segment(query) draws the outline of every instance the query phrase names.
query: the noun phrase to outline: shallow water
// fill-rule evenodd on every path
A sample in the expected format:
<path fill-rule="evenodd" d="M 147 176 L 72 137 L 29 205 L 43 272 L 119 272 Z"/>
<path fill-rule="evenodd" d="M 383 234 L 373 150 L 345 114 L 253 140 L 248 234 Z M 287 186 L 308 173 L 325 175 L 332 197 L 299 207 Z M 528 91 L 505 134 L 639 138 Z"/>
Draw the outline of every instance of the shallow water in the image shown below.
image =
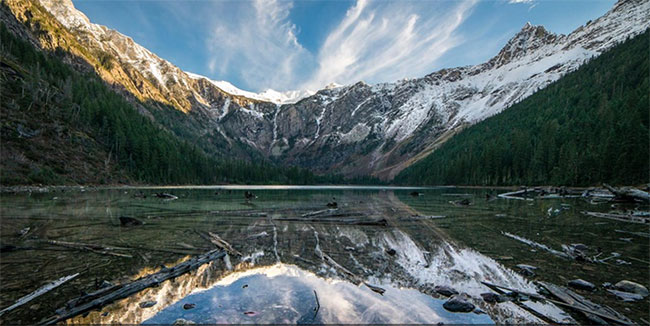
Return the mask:
<path fill-rule="evenodd" d="M 606 212 L 612 209 L 609 203 L 593 205 L 579 198 L 521 201 L 500 199 L 487 201 L 485 195 L 498 192 L 490 189 L 434 188 L 419 190 L 423 196 L 410 196 L 413 189 L 374 187 L 239 187 L 189 187 L 70 190 L 36 194 L 4 194 L 0 196 L 2 227 L 0 231 L 2 245 L 16 245 L 19 250 L 1 253 L 0 309 L 47 283 L 66 275 L 82 272 L 77 278 L 1 317 L 3 321 L 25 323 L 39 321 L 82 291 L 91 292 L 104 280 L 119 283 L 156 271 L 161 264 L 171 266 L 191 255 L 215 248 L 195 231 L 217 233 L 242 253 L 244 257 L 229 256 L 227 261 L 217 261 L 191 274 L 183 276 L 74 320 L 78 322 L 115 322 L 138 323 L 148 320 L 172 321 L 178 318 L 206 321 L 215 318 L 237 322 L 279 322 L 280 311 L 293 311 L 291 322 L 297 321 L 312 308 L 312 290 L 327 292 L 335 288 L 351 295 L 347 299 L 351 319 L 335 319 L 346 315 L 321 296 L 320 322 L 366 322 L 371 321 L 468 323 L 540 321 L 510 302 L 490 306 L 480 300 L 480 293 L 490 291 L 479 282 L 486 281 L 532 292 L 537 290 L 530 280 L 541 280 L 563 285 L 570 279 L 581 278 L 598 285 L 628 279 L 648 286 L 649 238 L 624 232 L 648 232 L 647 226 L 590 217 L 580 214 L 582 210 Z M 607 256 L 614 252 L 622 254 L 607 265 L 570 261 L 504 236 L 503 231 L 561 250 L 561 244 L 582 243 Z M 450 313 L 441 308 L 443 297 L 432 292 L 433 285 L 447 285 L 467 294 L 472 302 L 489 315 Z M 648 299 L 633 303 L 621 303 L 600 287 L 595 293 L 581 293 L 595 302 L 609 305 L 632 319 L 647 318 Z M 133 258 L 111 256 L 48 244 L 45 239 L 129 248 L 117 251 Z M 421 304 L 402 319 L 375 311 L 373 307 L 398 307 L 404 295 Z M 260 285 L 254 297 L 238 296 L 238 288 L 219 285 L 229 278 L 238 278 L 229 285 L 246 282 Z M 338 202 L 338 210 L 320 214 L 340 216 L 303 221 L 303 215 L 327 209 L 326 203 Z M 517 273 L 515 265 L 524 263 L 538 267 L 537 276 L 525 277 Z M 544 305 L 537 308 L 559 321 L 570 318 L 554 306 Z M 143 226 L 121 227 L 119 216 L 135 217 L 145 222 Z M 367 221 L 384 218 L 388 225 L 350 225 L 349 221 Z M 358 287 L 359 279 L 387 290 L 383 297 L 363 285 Z M 290 272 L 270 278 L 259 268 L 279 268 Z M 180 199 L 169 201 L 152 197 L 153 192 L 170 192 Z M 211 301 L 217 300 L 222 307 L 218 316 L 206 313 Z M 202 296 L 194 309 L 184 311 L 181 304 Z M 468 197 L 471 206 L 457 206 L 451 202 Z M 148 300 L 157 301 L 153 308 L 140 308 L 138 304 Z M 246 202 L 243 193 L 252 190 L 258 197 Z M 328 257 L 356 276 L 351 277 L 333 264 Z M 431 311 L 428 319 L 418 318 L 423 311 Z M 289 290 L 278 292 L 274 282 Z M 138 192 L 146 194 L 147 198 L 133 197 Z M 259 308 L 277 305 L 279 310 Z M 353 300 L 362 295 L 371 299 Z M 584 322 L 581 316 L 572 314 L 579 321 Z M 639 208 L 632 205 L 618 209 Z"/>

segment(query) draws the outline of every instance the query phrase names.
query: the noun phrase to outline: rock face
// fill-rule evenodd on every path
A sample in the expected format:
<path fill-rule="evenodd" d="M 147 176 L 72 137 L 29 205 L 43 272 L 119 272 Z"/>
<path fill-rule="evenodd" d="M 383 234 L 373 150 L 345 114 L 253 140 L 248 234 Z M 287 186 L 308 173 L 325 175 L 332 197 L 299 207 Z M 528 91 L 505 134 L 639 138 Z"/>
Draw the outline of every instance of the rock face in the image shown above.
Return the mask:
<path fill-rule="evenodd" d="M 92 23 L 67 0 L 40 0 L 40 4 L 54 16 L 70 33 L 76 42 L 89 51 L 78 53 L 89 61 L 99 62 L 85 53 L 107 53 L 116 60 L 110 69 L 96 67 L 106 81 L 120 85 L 136 98 L 170 106 L 185 113 L 182 117 L 171 114 L 162 120 L 156 110 L 142 108 L 141 113 L 158 121 L 185 138 L 189 133 L 206 151 L 243 158 L 265 157 L 282 164 L 303 166 L 318 172 L 334 172 L 350 176 L 371 174 L 389 180 L 404 168 L 426 155 L 461 129 L 495 114 L 546 86 L 617 43 L 650 27 L 650 2 L 642 0 L 621 0 L 607 14 L 567 35 L 553 34 L 541 26 L 525 25 L 494 58 L 479 65 L 440 70 L 421 78 L 373 85 L 360 82 L 352 85 L 327 87 L 310 96 L 307 92 L 280 93 L 272 91 L 259 94 L 244 92 L 225 82 L 212 81 L 200 76 L 184 72 L 118 32 Z M 23 1 L 7 0 L 8 5 L 20 22 L 26 20 Z M 59 34 L 53 33 L 49 36 L 50 47 L 57 47 L 63 40 L 56 41 Z"/>

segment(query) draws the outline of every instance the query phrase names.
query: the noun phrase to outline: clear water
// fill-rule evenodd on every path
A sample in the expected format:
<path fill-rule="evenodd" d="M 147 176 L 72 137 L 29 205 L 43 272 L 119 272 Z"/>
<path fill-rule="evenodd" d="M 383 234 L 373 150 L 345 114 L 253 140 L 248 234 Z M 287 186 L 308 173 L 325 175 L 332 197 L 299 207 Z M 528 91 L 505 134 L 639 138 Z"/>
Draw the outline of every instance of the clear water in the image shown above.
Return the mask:
<path fill-rule="evenodd" d="M 111 322 L 140 323 L 151 318 L 185 318 L 218 318 L 240 322 L 278 321 L 282 309 L 293 310 L 292 321 L 297 321 L 311 309 L 313 290 L 326 292 L 333 287 L 343 287 L 351 297 L 346 299 L 356 317 L 369 315 L 357 322 L 392 320 L 419 322 L 420 311 L 431 311 L 432 322 L 465 323 L 486 323 L 486 318 L 499 322 L 534 322 L 539 321 L 513 304 L 487 305 L 480 300 L 480 294 L 489 290 L 479 282 L 487 281 L 533 292 L 535 288 L 530 281 L 541 280 L 564 286 L 570 279 L 581 278 L 598 285 L 627 279 L 649 286 L 649 238 L 631 232 L 648 232 L 648 226 L 584 216 L 581 211 L 607 212 L 613 209 L 648 209 L 631 204 L 613 208 L 609 203 L 593 204 L 579 198 L 524 201 L 498 199 L 486 201 L 486 195 L 502 191 L 490 189 L 436 188 L 418 189 L 423 196 L 410 196 L 414 188 L 353 187 L 186 187 L 61 190 L 37 193 L 0 194 L 1 244 L 18 246 L 18 249 L 0 254 L 0 310 L 46 283 L 80 271 L 79 277 L 1 317 L 4 322 L 33 323 L 51 315 L 68 300 L 95 289 L 104 280 L 119 283 L 156 271 L 162 263 L 168 266 L 215 247 L 198 235 L 196 231 L 217 233 L 245 256 L 217 262 L 194 273 L 145 291 L 76 320 L 80 322 Z M 625 263 L 619 264 L 613 259 L 607 265 L 569 261 L 502 235 L 502 230 L 561 250 L 561 244 L 580 243 L 601 251 L 604 257 L 616 252 Z M 447 285 L 467 294 L 487 315 L 449 313 L 441 309 L 442 297 L 432 292 L 433 285 Z M 601 288 L 593 293 L 582 293 L 595 302 L 609 305 L 635 320 L 647 317 L 648 299 L 633 303 L 622 303 Z M 386 219 L 388 226 L 345 224 L 326 218 L 322 221 L 300 221 L 303 215 L 326 209 L 326 204 L 334 200 L 338 205 L 337 214 L 348 220 Z M 119 251 L 133 258 L 110 256 L 47 244 L 46 239 L 129 248 Z M 371 309 L 377 305 L 400 307 L 399 302 L 420 302 L 416 309 L 399 308 L 409 319 L 397 319 L 398 314 L 383 315 Z M 329 257 L 367 283 L 387 289 L 384 296 L 375 293 L 328 262 L 322 255 Z M 280 264 L 299 270 L 271 278 L 263 273 L 245 274 L 257 269 Z M 221 297 L 229 293 L 229 300 L 218 300 L 224 309 L 216 316 L 202 312 L 209 297 Z M 320 322 L 338 322 L 343 313 L 331 306 L 321 303 Z M 516 264 L 530 264 L 539 268 L 535 277 L 524 277 L 516 272 Z M 260 284 L 253 298 L 243 297 L 234 284 Z M 121 227 L 119 216 L 129 216 L 145 221 L 143 226 Z M 567 317 L 554 307 L 545 306 L 537 308 L 559 320 Z M 184 311 L 181 303 L 202 294 L 206 300 L 196 300 L 196 308 Z M 180 198 L 172 201 L 152 197 L 155 192 L 169 192 Z M 231 283 L 232 289 L 217 283 L 240 272 L 244 276 Z M 140 308 L 138 303 L 153 299 L 158 303 L 152 308 Z M 459 207 L 452 202 L 467 197 L 472 205 Z M 258 197 L 247 202 L 243 193 L 251 190 Z M 373 300 L 351 300 L 359 295 L 356 290 Z M 274 281 L 291 290 L 278 292 Z M 413 218 L 414 215 L 444 217 L 440 218 Z M 284 303 L 279 303 L 281 294 L 288 296 Z M 559 209 L 559 214 L 548 214 L 549 210 Z M 133 196 L 141 191 L 147 198 Z M 255 312 L 246 316 L 241 309 Z M 26 236 L 19 233 L 27 228 Z"/>

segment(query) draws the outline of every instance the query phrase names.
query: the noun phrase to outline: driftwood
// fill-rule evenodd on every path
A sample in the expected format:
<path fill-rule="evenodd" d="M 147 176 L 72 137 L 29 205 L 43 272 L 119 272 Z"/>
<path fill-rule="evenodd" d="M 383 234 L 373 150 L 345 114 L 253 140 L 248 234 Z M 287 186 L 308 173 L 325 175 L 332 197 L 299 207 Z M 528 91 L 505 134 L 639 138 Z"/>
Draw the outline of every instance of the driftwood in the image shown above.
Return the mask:
<path fill-rule="evenodd" d="M 650 193 L 635 188 L 625 187 L 615 188 L 607 184 L 603 184 L 603 186 L 612 193 L 615 197 L 615 199 L 631 201 L 643 202 L 645 203 L 650 202 Z"/>
<path fill-rule="evenodd" d="M 521 302 L 517 301 L 513 301 L 513 303 L 537 317 L 546 322 L 550 324 L 560 324 L 563 322 L 544 314 L 529 306 Z M 536 300 L 545 300 L 547 299 L 536 294 L 528 293 L 523 292 L 497 285 L 482 281 L 481 283 L 485 285 L 494 291 L 501 295 L 506 295 L 505 291 L 500 290 L 503 289 L 520 294 L 524 295 Z M 570 320 L 573 321 L 573 319 Z"/>
<path fill-rule="evenodd" d="M 329 264 L 336 268 L 340 270 L 345 274 L 351 279 L 358 284 L 363 284 L 373 291 L 382 295 L 385 293 L 385 289 L 369 284 L 363 280 L 363 279 L 347 269 L 341 265 L 328 255 L 326 254 L 322 254 L 323 259 Z"/>
<path fill-rule="evenodd" d="M 562 302 L 546 299 L 550 302 L 572 308 L 581 312 L 589 319 L 597 323 L 606 325 L 612 322 L 624 325 L 630 325 L 634 324 L 631 320 L 607 306 L 601 306 L 590 301 L 570 290 L 550 283 L 542 282 L 537 282 L 554 296 L 561 300 Z"/>
<path fill-rule="evenodd" d="M 650 223 L 650 219 L 642 216 L 638 216 L 633 214 L 607 213 L 593 212 L 585 211 L 580 212 L 588 216 L 608 219 L 620 221 L 627 222 L 631 223 L 646 224 Z"/>
<path fill-rule="evenodd" d="M 563 301 L 557 301 L 535 294 L 529 293 L 506 287 L 486 282 L 480 282 L 491 288 L 499 288 L 534 298 L 540 300 L 547 301 L 554 304 L 575 309 L 586 315 L 590 320 L 604 324 L 610 324 L 601 318 L 624 325 L 633 325 L 631 320 L 607 306 L 600 306 L 569 290 L 549 283 L 539 282 L 538 283 L 556 297 Z"/>
<path fill-rule="evenodd" d="M 61 278 L 51 283 L 45 285 L 36 290 L 29 294 L 19 299 L 12 305 L 0 311 L 0 316 L 7 312 L 12 310 L 23 305 L 32 300 L 48 292 L 70 280 L 78 276 L 79 272 L 71 275 L 69 275 Z"/>
<path fill-rule="evenodd" d="M 225 250 L 229 253 L 240 256 L 242 256 L 242 253 L 232 247 L 229 243 L 224 240 L 217 234 L 212 232 L 207 232 L 209 233 L 211 242 L 220 248 Z"/>
<path fill-rule="evenodd" d="M 118 247 L 114 247 L 102 245 L 70 242 L 51 240 L 40 240 L 40 241 L 51 245 L 60 246 L 77 249 L 90 251 L 98 254 L 114 256 L 128 258 L 133 258 L 133 256 L 126 254 L 114 252 L 112 251 L 117 250 L 129 250 L 129 248 Z"/>
<path fill-rule="evenodd" d="M 327 223 L 332 223 L 350 225 L 364 225 L 387 226 L 388 224 L 387 220 L 383 218 L 371 219 L 340 218 L 276 218 L 273 220 L 280 221 L 291 221 L 304 222 Z"/>
<path fill-rule="evenodd" d="M 74 304 L 65 306 L 57 310 L 57 314 L 43 321 L 42 324 L 49 325 L 57 323 L 95 309 L 99 309 L 117 300 L 125 298 L 130 296 L 145 289 L 156 286 L 165 281 L 179 276 L 196 269 L 201 266 L 212 261 L 222 258 L 226 253 L 222 250 L 214 250 L 181 263 L 171 268 L 166 268 L 156 273 L 151 274 L 129 283 L 104 289 L 101 293 L 83 297 L 73 302 Z"/>
<path fill-rule="evenodd" d="M 208 232 L 208 235 L 202 232 L 195 229 L 194 232 L 201 236 L 205 240 L 218 247 L 234 255 L 242 256 L 241 252 L 238 251 L 232 247 L 229 243 L 224 240 L 217 234 L 212 232 Z"/>
<path fill-rule="evenodd" d="M 553 249 L 547 246 L 522 237 L 506 232 L 500 232 L 505 236 L 509 237 L 516 240 L 531 246 L 534 247 L 544 250 L 553 254 L 559 257 L 565 258 L 568 259 L 572 259 L 572 257 L 568 254 L 567 253 L 556 250 Z"/>

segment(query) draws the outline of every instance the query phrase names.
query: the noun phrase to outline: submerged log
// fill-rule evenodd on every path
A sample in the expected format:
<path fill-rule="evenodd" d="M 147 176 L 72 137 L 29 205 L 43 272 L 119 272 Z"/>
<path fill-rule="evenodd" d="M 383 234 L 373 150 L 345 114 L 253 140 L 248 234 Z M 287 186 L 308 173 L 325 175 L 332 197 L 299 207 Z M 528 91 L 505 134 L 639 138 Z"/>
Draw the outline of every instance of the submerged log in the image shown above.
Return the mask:
<path fill-rule="evenodd" d="M 70 280 L 78 276 L 79 272 L 71 275 L 69 275 L 61 278 L 51 283 L 45 285 L 36 290 L 29 294 L 19 299 L 12 305 L 0 311 L 0 316 L 7 312 L 12 310 L 23 305 L 36 298 L 48 292 Z"/>
<path fill-rule="evenodd" d="M 56 315 L 45 320 L 41 323 L 48 325 L 57 323 L 95 309 L 99 309 L 117 300 L 125 298 L 150 287 L 156 286 L 165 281 L 179 276 L 196 269 L 205 264 L 215 260 L 220 259 L 226 254 L 225 251 L 217 249 L 204 254 L 181 263 L 177 265 L 146 276 L 134 281 L 119 286 L 108 293 L 100 295 L 89 301 L 78 301 L 78 304 L 70 306 L 65 306 L 57 310 Z"/>
<path fill-rule="evenodd" d="M 357 225 L 380 226 L 387 226 L 388 224 L 387 220 L 383 218 L 373 219 L 355 219 L 351 218 L 347 219 L 335 218 L 276 218 L 272 220 L 279 221 L 290 221 L 305 222 L 328 223 L 333 223 L 349 225 Z"/>
<path fill-rule="evenodd" d="M 47 240 L 41 240 L 41 241 L 51 245 L 60 246 L 82 250 L 90 251 L 98 254 L 114 256 L 119 257 L 129 258 L 133 258 L 133 256 L 128 254 L 113 252 L 115 250 L 128 250 L 131 248 L 118 247 L 114 247 L 102 245 L 91 244 L 70 242 L 65 241 Z"/>
<path fill-rule="evenodd" d="M 597 323 L 606 325 L 612 322 L 624 325 L 632 325 L 633 323 L 630 319 L 626 317 L 609 307 L 596 304 L 570 290 L 550 283 L 542 282 L 537 282 L 554 296 L 561 300 L 561 302 L 547 299 L 550 302 L 572 308 L 581 312 L 589 319 Z"/>
<path fill-rule="evenodd" d="M 608 219 L 620 221 L 627 222 L 631 223 L 646 224 L 650 223 L 650 219 L 645 217 L 632 214 L 608 213 L 582 211 L 581 213 L 585 215 L 595 217 Z"/>
<path fill-rule="evenodd" d="M 225 250 L 229 253 L 240 256 L 242 256 L 242 253 L 232 247 L 229 243 L 224 240 L 217 234 L 212 232 L 207 232 L 209 233 L 211 242 L 220 248 Z"/>

